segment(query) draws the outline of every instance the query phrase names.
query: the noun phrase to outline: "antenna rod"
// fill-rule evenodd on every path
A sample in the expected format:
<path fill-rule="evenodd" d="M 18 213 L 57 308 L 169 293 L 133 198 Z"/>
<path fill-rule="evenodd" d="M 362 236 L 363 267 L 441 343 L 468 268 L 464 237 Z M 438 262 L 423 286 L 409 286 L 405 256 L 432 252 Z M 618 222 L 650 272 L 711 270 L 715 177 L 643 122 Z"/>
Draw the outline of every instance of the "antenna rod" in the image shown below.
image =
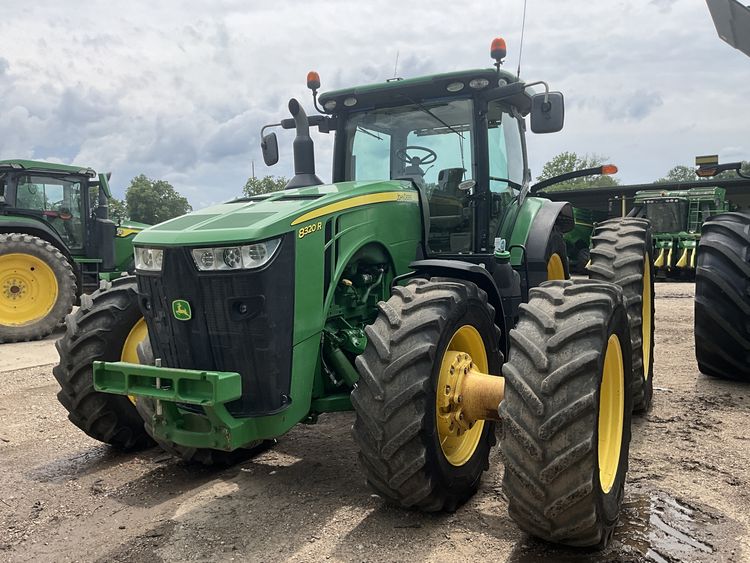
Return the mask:
<path fill-rule="evenodd" d="M 527 0 L 524 0 L 524 5 L 522 22 L 522 26 L 520 42 L 519 49 L 519 56 L 518 63 L 517 78 L 520 78 L 521 61 L 523 45 L 525 26 L 526 14 Z"/>
<path fill-rule="evenodd" d="M 397 76 L 397 71 L 399 56 L 399 50 L 397 50 L 397 51 L 394 68 L 393 77 L 394 78 L 398 77 Z"/>

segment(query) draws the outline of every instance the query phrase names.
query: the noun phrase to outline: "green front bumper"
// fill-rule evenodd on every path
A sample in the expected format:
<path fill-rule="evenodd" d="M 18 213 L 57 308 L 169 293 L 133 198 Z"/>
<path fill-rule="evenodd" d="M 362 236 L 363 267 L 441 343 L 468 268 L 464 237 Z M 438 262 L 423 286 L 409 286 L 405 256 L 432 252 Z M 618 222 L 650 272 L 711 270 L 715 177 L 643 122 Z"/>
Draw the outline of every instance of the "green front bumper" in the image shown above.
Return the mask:
<path fill-rule="evenodd" d="M 140 396 L 167 401 L 210 407 L 235 400 L 241 397 L 242 391 L 241 377 L 239 373 L 233 372 L 202 371 L 167 368 L 121 362 L 99 362 L 94 362 L 94 386 L 97 391 L 130 396 Z"/>
<path fill-rule="evenodd" d="M 104 362 L 98 361 L 93 364 L 94 387 L 97 391 L 134 397 L 137 402 L 141 397 L 160 401 L 151 419 L 154 437 L 186 447 L 219 449 L 229 451 L 252 444 L 258 440 L 274 438 L 284 433 L 299 420 L 294 413 L 286 411 L 267 416 L 248 418 L 236 418 L 227 411 L 226 404 L 242 397 L 242 381 L 239 373 L 167 368 L 121 362 Z M 201 406 L 200 413 L 183 408 L 179 404 Z"/>

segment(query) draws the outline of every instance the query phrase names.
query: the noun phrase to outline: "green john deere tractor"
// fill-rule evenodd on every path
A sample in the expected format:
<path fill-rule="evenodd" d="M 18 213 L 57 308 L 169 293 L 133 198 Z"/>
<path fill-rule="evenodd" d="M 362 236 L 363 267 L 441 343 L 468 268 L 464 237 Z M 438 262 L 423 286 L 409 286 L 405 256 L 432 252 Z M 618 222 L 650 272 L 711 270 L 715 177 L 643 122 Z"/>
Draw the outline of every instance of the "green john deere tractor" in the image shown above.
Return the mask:
<path fill-rule="evenodd" d="M 93 291 L 98 287 L 101 279 L 109 280 L 134 270 L 132 240 L 146 225 L 133 222 L 117 225 L 108 218 L 108 200 L 111 196 L 107 175 L 97 174 L 89 168 L 25 160 L 0 160 L 0 343 L 39 339 L 49 334 L 71 310 L 81 294 Z"/>
<path fill-rule="evenodd" d="M 184 459 L 208 463 L 233 461 L 323 413 L 354 410 L 353 432 L 366 482 L 391 504 L 428 511 L 454 510 L 476 492 L 501 420 L 501 446 L 505 463 L 504 489 L 513 518 L 532 535 L 571 545 L 605 545 L 617 521 L 627 469 L 632 408 L 647 408 L 653 356 L 653 294 L 649 222 L 635 218 L 602 222 L 596 229 L 591 255 L 593 280 L 570 281 L 562 234 L 573 227 L 571 205 L 533 197 L 524 141 L 527 114 L 534 132 L 545 133 L 562 129 L 563 97 L 555 91 L 530 94 L 530 85 L 500 68 L 505 43 L 492 42 L 496 68 L 469 70 L 344 89 L 317 96 L 320 80 L 314 72 L 307 77 L 319 114 L 308 117 L 296 99 L 289 102 L 291 117 L 273 125 L 294 130 L 295 175 L 282 192 L 240 199 L 147 228 L 135 239 L 136 275 L 99 290 L 71 317 L 54 373 L 62 388 L 59 395 L 72 420 L 92 437 L 126 450 L 154 441 Z M 310 126 L 334 136 L 332 184 L 324 184 L 315 174 Z M 266 134 L 262 146 L 267 165 L 279 159 L 275 133 Z"/>
<path fill-rule="evenodd" d="M 654 248 L 654 274 L 672 278 L 694 278 L 695 272 L 697 249 L 703 224 L 710 217 L 729 210 L 731 204 L 726 198 L 726 190 L 719 187 L 704 188 L 700 187 L 683 190 L 642 190 L 635 193 L 633 216 L 648 218 L 652 225 Z"/>

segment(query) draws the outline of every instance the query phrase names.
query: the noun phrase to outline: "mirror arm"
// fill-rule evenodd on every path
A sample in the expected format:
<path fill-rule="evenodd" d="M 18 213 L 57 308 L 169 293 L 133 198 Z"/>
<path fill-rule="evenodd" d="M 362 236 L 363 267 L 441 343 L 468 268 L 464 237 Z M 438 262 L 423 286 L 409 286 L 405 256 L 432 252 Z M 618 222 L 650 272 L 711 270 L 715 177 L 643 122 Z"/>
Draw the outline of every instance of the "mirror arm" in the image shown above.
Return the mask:
<path fill-rule="evenodd" d="M 541 81 L 532 82 L 532 83 L 525 84 L 524 89 L 537 85 L 543 85 L 545 89 L 545 93 L 544 102 L 545 104 L 549 103 L 549 88 L 548 84 L 544 81 L 539 80 Z"/>

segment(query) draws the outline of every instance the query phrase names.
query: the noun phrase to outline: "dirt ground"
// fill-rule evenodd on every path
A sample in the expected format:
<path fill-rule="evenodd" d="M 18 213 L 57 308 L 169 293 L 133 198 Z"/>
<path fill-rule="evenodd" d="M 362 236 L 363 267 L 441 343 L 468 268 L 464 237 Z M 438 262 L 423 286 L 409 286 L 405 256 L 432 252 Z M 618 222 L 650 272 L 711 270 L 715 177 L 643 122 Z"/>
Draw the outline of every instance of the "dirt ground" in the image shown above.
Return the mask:
<path fill-rule="evenodd" d="M 750 417 L 750 387 L 711 379 L 699 373 L 693 355 L 692 284 L 658 284 L 657 289 L 654 409 L 635 422 L 625 506 L 613 543 L 603 554 L 556 549 L 528 538 L 509 518 L 501 484 L 503 468 L 496 451 L 478 494 L 454 514 L 434 516 L 390 508 L 367 488 L 360 474 L 350 433 L 351 413 L 323 416 L 316 426 L 298 426 L 269 451 L 252 460 L 221 471 L 186 466 L 156 449 L 123 456 L 92 440 L 70 424 L 55 397 L 57 388 L 50 369 L 57 358 L 52 341 L 0 346 L 0 560 L 7 561 L 322 561 L 431 561 L 486 560 L 528 563 L 539 561 L 720 561 L 733 562 L 750 561 Z"/>

